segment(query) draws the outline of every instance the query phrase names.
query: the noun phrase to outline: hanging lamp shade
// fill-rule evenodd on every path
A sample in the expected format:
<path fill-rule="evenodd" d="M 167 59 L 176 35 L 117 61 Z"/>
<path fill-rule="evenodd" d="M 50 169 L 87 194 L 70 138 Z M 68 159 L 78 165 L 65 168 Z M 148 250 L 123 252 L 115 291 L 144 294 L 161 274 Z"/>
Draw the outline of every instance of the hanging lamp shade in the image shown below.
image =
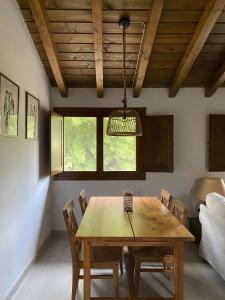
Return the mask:
<path fill-rule="evenodd" d="M 110 113 L 108 122 L 106 134 L 110 136 L 142 136 L 142 130 L 141 121 L 139 113 L 135 110 L 127 107 L 126 82 L 126 72 L 125 61 L 126 47 L 125 49 L 126 44 L 125 42 L 126 30 L 129 26 L 129 19 L 125 18 L 121 18 L 119 22 L 119 26 L 124 30 L 122 35 L 123 39 L 123 75 L 124 93 L 124 97 L 122 101 L 123 107 L 119 109 L 114 110 Z"/>
<path fill-rule="evenodd" d="M 123 109 L 119 109 L 112 111 L 109 117 L 106 134 L 112 136 L 141 136 L 142 134 L 142 130 L 140 117 L 139 113 L 135 110 L 127 108 L 125 110 Z"/>

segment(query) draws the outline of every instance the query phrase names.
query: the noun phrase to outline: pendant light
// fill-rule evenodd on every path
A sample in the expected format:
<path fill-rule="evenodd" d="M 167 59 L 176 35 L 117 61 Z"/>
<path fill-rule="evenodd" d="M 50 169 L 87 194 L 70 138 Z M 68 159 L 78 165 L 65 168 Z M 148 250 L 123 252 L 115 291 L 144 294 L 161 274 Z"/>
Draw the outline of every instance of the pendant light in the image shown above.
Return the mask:
<path fill-rule="evenodd" d="M 125 60 L 126 48 L 125 50 L 126 43 L 125 38 L 126 40 L 126 30 L 129 26 L 129 18 L 123 18 L 119 20 L 119 25 L 122 29 L 123 41 L 123 79 L 124 93 L 124 97 L 122 101 L 123 105 L 121 109 L 114 110 L 110 113 L 107 128 L 106 134 L 112 136 L 142 136 L 142 131 L 141 122 L 139 113 L 133 109 L 129 109 L 127 106 L 126 83 L 126 73 Z"/>

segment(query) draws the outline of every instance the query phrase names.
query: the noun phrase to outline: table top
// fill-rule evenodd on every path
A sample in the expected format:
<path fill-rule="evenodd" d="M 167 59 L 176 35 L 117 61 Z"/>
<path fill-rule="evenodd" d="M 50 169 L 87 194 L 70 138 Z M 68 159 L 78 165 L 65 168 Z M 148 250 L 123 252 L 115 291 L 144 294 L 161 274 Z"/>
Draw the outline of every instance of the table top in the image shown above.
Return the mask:
<path fill-rule="evenodd" d="M 180 239 L 181 240 L 194 240 L 193 236 L 160 201 L 157 197 L 151 197 L 134 197 L 134 203 L 133 212 L 128 213 L 123 211 L 123 197 L 91 197 L 87 208 L 77 232 L 76 237 L 79 239 L 109 240 L 146 241 L 168 241 Z"/>
<path fill-rule="evenodd" d="M 175 239 L 188 240 L 194 240 L 193 235 L 189 232 L 187 228 L 180 223 L 177 219 L 161 202 L 157 197 L 134 197 L 134 201 L 133 212 L 129 213 L 129 217 L 132 228 L 135 236 L 135 240 L 143 240 L 147 241 L 160 240 L 164 239 L 169 240 Z"/>
<path fill-rule="evenodd" d="M 89 203 L 77 232 L 76 237 L 79 239 L 89 238 L 93 238 L 96 240 L 104 238 L 115 240 L 127 239 L 129 240 L 134 238 L 133 232 L 130 223 L 129 218 L 127 213 L 123 211 L 123 197 L 91 197 Z"/>

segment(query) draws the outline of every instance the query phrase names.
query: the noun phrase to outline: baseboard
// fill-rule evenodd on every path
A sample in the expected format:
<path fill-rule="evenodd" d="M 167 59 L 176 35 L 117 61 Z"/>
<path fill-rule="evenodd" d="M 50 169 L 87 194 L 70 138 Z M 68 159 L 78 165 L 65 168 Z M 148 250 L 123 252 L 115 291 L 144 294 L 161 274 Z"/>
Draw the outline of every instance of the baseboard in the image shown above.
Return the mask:
<path fill-rule="evenodd" d="M 35 256 L 31 258 L 31 259 L 27 264 L 24 269 L 19 275 L 8 292 L 7 292 L 5 297 L 3 297 L 3 300 L 11 300 L 11 299 L 20 285 L 31 268 L 31 267 L 35 261 L 36 260 L 36 256 Z"/>
<path fill-rule="evenodd" d="M 16 291 L 24 279 L 27 274 L 30 270 L 32 266 L 41 254 L 46 246 L 47 242 L 48 243 L 52 233 L 49 234 L 49 235 L 42 244 L 39 248 L 36 253 L 30 260 L 14 282 L 12 286 L 3 298 L 3 300 L 11 300 Z"/>

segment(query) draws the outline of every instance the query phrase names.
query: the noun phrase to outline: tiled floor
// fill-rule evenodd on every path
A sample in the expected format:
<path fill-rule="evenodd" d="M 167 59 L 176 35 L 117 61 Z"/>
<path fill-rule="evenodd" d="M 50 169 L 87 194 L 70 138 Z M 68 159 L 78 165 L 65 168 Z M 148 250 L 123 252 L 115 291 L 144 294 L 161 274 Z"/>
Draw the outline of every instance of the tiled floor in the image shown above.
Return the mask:
<path fill-rule="evenodd" d="M 15 300 L 67 300 L 71 299 L 71 265 L 70 254 L 67 242 L 66 237 L 62 236 L 54 236 L 49 242 L 39 260 L 35 263 L 12 299 Z M 225 300 L 225 282 L 208 264 L 198 257 L 198 251 L 193 243 L 187 243 L 185 253 L 185 300 Z M 157 273 L 151 274 L 145 273 L 141 275 L 139 294 L 141 296 L 171 296 L 174 286 L 173 282 L 169 282 L 163 274 Z M 92 280 L 92 296 L 113 296 L 112 280 Z M 126 276 L 124 273 L 120 278 L 120 296 L 127 296 L 127 291 Z M 82 299 L 83 285 L 81 280 L 79 286 L 78 295 L 77 299 Z"/>

